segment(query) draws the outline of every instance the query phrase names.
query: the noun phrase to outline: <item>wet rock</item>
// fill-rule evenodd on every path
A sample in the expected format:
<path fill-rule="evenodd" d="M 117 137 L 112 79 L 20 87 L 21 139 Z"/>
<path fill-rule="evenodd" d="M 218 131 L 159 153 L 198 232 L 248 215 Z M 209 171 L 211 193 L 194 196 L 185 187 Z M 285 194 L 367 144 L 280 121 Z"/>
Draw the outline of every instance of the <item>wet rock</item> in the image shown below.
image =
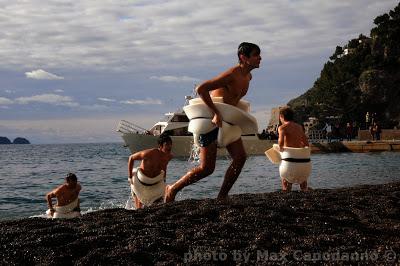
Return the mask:
<path fill-rule="evenodd" d="M 188 200 L 156 206 L 138 211 L 130 211 L 123 209 L 111 209 L 87 214 L 80 218 L 69 220 L 54 220 L 35 218 L 0 222 L 0 261 L 5 265 L 23 264 L 58 265 L 124 265 L 229 264 L 274 264 L 287 263 L 295 265 L 310 264 L 379 264 L 384 265 L 394 263 L 400 258 L 400 214 L 399 207 L 400 183 L 329 190 L 316 190 L 306 193 L 296 192 L 234 195 L 228 203 L 221 204 L 212 199 L 200 200 Z M 368 256 L 368 260 L 362 260 L 354 254 L 362 254 Z M 395 259 L 389 260 L 388 251 L 396 255 Z"/>

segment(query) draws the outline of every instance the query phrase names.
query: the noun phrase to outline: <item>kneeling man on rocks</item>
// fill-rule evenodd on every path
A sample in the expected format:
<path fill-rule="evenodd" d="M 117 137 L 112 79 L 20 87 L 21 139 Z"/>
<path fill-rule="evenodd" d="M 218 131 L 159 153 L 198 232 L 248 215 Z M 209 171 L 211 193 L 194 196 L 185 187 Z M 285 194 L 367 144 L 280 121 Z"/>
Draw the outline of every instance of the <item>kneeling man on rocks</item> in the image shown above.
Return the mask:
<path fill-rule="evenodd" d="M 279 169 L 282 183 L 282 189 L 285 191 L 291 191 L 293 182 L 299 184 L 302 191 L 308 191 L 307 180 L 311 173 L 310 146 L 302 126 L 294 122 L 294 111 L 288 107 L 285 107 L 280 110 L 279 118 L 282 124 L 278 129 L 279 136 L 278 143 L 281 157 L 281 161 Z"/>
<path fill-rule="evenodd" d="M 46 213 L 49 218 L 72 218 L 81 216 L 78 196 L 81 189 L 81 185 L 77 182 L 77 178 L 75 174 L 69 173 L 65 178 L 65 183 L 47 194 L 46 197 L 49 208 Z M 57 198 L 57 203 L 53 208 L 52 198 Z"/>
<path fill-rule="evenodd" d="M 128 172 L 129 176 L 128 180 L 131 186 L 132 198 L 135 204 L 136 209 L 142 208 L 145 206 L 149 206 L 155 203 L 162 203 L 164 196 L 166 184 L 165 183 L 167 166 L 172 157 L 171 151 L 172 147 L 172 140 L 167 134 L 161 134 L 158 140 L 158 148 L 149 149 L 138 152 L 129 157 L 128 166 Z M 141 160 L 141 164 L 138 168 L 134 168 L 134 161 Z"/>

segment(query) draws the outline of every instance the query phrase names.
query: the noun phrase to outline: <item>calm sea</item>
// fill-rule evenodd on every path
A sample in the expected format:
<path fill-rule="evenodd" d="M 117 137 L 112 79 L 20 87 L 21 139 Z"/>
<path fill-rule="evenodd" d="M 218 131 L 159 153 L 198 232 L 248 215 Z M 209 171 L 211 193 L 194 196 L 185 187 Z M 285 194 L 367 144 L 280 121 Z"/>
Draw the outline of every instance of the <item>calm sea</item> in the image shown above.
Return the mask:
<path fill-rule="evenodd" d="M 64 176 L 69 172 L 75 172 L 83 188 L 81 194 L 81 208 L 84 213 L 103 209 L 119 207 L 131 207 L 130 191 L 127 181 L 127 160 L 130 153 L 121 143 L 103 143 L 99 144 L 16 145 L 0 145 L 0 220 L 42 215 L 46 210 L 45 194 L 64 182 Z M 312 156 L 313 169 L 309 184 L 314 188 L 334 188 L 351 186 L 363 184 L 381 184 L 400 180 L 400 153 L 390 152 L 357 154 L 353 153 L 329 154 L 317 154 Z M 239 178 L 232 189 L 230 194 L 271 192 L 280 189 L 280 179 L 278 173 L 278 166 L 270 163 L 265 156 L 254 156 L 249 158 Z M 223 176 L 229 164 L 229 158 L 219 158 L 214 174 L 182 190 L 178 195 L 177 200 L 192 198 L 215 198 L 222 183 Z M 173 159 L 168 166 L 167 183 L 175 181 L 197 164 L 184 159 Z"/>

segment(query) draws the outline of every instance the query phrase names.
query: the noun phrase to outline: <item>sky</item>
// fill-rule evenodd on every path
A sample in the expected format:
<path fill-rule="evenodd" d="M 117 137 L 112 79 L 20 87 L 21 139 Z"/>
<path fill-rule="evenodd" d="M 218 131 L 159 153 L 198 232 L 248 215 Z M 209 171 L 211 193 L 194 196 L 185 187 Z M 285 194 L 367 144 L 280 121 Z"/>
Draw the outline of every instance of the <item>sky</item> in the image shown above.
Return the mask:
<path fill-rule="evenodd" d="M 212 78 L 237 63 L 237 46 L 244 41 L 256 43 L 260 46 L 262 59 L 260 68 L 252 71 L 253 78 L 245 99 L 251 102 L 251 110 L 258 120 L 260 130 L 267 125 L 272 107 L 283 105 L 308 90 L 312 86 L 337 45 L 343 45 L 360 34 L 369 35 L 375 17 L 393 9 L 399 2 L 390 0 L 271 0 L 235 1 L 229 0 L 197 1 L 191 0 L 85 1 L 49 1 L 45 0 L 19 1 L 0 1 L 0 136 L 11 138 L 24 137 L 35 143 L 121 142 L 120 134 L 115 130 L 120 119 L 125 119 L 148 129 L 167 112 L 179 109 L 184 103 L 184 96 L 192 94 L 195 85 Z"/>

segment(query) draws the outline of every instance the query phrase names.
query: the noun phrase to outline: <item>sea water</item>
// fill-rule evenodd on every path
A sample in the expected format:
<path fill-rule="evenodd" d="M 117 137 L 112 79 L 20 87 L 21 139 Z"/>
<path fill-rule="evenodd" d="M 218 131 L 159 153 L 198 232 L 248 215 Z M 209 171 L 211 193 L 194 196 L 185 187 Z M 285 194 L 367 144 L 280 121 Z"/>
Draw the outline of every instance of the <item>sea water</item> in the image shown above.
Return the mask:
<path fill-rule="evenodd" d="M 17 145 L 0 145 L 0 220 L 44 215 L 47 208 L 45 194 L 63 183 L 65 175 L 69 172 L 75 173 L 82 186 L 82 190 L 80 196 L 82 213 L 111 208 L 131 206 L 130 190 L 127 179 L 128 175 L 127 163 L 130 152 L 122 143 L 94 143 L 88 144 Z M 367 184 L 381 184 L 400 180 L 400 153 L 392 152 L 382 152 L 378 153 L 346 153 L 312 154 L 312 174 L 310 178 L 309 185 L 314 188 L 336 188 Z M 250 156 L 247 161 L 238 179 L 229 194 L 273 192 L 279 190 L 281 186 L 278 170 L 278 166 L 270 163 L 265 156 Z M 177 200 L 192 198 L 198 199 L 205 198 L 215 198 L 222 183 L 224 174 L 230 163 L 229 157 L 222 157 L 217 160 L 215 172 L 210 176 L 199 181 L 183 189 L 177 196 Z M 186 158 L 175 158 L 169 163 L 167 171 L 167 183 L 173 182 L 197 165 L 197 161 L 190 161 Z M 138 166 L 140 162 L 136 162 L 134 166 Z"/>

